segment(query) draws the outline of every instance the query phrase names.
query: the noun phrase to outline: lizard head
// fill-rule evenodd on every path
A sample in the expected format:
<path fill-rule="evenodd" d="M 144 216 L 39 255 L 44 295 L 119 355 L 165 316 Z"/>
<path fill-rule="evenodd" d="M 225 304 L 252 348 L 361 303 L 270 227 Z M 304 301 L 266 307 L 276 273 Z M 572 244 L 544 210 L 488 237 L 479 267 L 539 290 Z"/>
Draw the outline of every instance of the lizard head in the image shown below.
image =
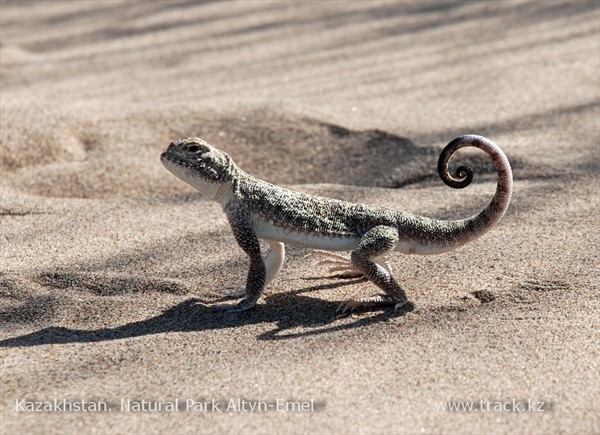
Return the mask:
<path fill-rule="evenodd" d="M 229 155 L 212 146 L 200 138 L 186 138 L 177 140 L 171 143 L 166 151 L 161 154 L 161 163 L 173 174 L 214 200 L 220 187 L 230 183 L 235 172 L 236 166 Z"/>

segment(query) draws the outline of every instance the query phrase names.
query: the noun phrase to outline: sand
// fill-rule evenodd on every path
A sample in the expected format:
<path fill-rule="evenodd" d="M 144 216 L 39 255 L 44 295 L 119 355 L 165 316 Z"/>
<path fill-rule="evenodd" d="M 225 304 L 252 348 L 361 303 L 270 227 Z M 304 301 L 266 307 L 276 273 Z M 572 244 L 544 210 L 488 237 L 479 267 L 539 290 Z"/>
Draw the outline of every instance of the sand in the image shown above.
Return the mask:
<path fill-rule="evenodd" d="M 597 2 L 254 2 L 2 1 L 0 54 L 2 173 L 0 214 L 1 432 L 7 433 L 599 433 L 599 196 L 600 10 Z M 506 151 L 515 173 L 515 194 L 505 219 L 486 236 L 452 253 L 428 257 L 390 256 L 390 263 L 417 309 L 402 315 L 383 309 L 335 317 L 340 301 L 378 293 L 367 281 L 334 279 L 301 247 L 288 246 L 288 261 L 254 310 L 243 314 L 212 313 L 209 305 L 222 301 L 221 290 L 243 287 L 247 264 L 218 205 L 208 202 L 161 167 L 159 156 L 173 138 L 197 135 L 230 153 L 242 169 L 261 178 L 305 192 L 400 209 L 437 218 L 464 219 L 484 207 L 494 193 L 496 176 L 485 155 L 466 151 L 455 159 L 472 164 L 476 181 L 466 190 L 454 191 L 444 186 L 435 173 L 438 153 L 453 137 L 470 132 L 489 136 Z M 473 410 L 456 412 L 442 409 L 454 400 Z M 49 406 L 53 411 L 35 412 L 37 406 Z"/>

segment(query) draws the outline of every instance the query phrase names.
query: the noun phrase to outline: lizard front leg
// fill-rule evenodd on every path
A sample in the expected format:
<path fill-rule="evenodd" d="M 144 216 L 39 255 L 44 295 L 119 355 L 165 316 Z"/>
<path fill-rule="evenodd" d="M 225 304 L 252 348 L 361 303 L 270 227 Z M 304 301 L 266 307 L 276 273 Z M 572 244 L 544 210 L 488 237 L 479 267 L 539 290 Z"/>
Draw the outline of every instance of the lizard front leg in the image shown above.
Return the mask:
<path fill-rule="evenodd" d="M 371 229 L 364 234 L 357 249 L 351 252 L 351 260 L 355 269 L 359 271 L 373 283 L 385 292 L 385 295 L 381 295 L 370 297 L 350 300 L 341 305 L 339 309 L 342 313 L 356 308 L 360 308 L 384 305 L 394 305 L 396 310 L 408 303 L 407 297 L 405 292 L 398 284 L 387 269 L 375 261 L 376 258 L 380 257 L 393 250 L 399 239 L 397 228 L 386 226 L 378 226 Z"/>
<path fill-rule="evenodd" d="M 215 305 L 214 308 L 218 310 L 223 310 L 231 312 L 242 312 L 254 307 L 266 285 L 267 275 L 267 271 L 266 266 L 261 254 L 260 245 L 259 241 L 246 215 L 236 210 L 227 214 L 236 242 L 248 256 L 250 261 L 249 269 L 247 277 L 245 296 L 241 301 L 234 305 L 229 304 Z"/>
<path fill-rule="evenodd" d="M 265 289 L 274 278 L 280 269 L 285 259 L 285 245 L 280 242 L 272 240 L 264 240 L 270 247 L 265 258 L 266 275 L 265 284 Z M 238 290 L 223 290 L 222 293 L 231 298 L 239 298 L 247 296 L 245 287 Z"/>
<path fill-rule="evenodd" d="M 276 241 L 272 240 L 264 240 L 270 247 L 265 259 L 266 271 L 266 276 L 265 287 L 269 285 L 281 268 L 285 259 L 285 245 L 281 242 Z"/>

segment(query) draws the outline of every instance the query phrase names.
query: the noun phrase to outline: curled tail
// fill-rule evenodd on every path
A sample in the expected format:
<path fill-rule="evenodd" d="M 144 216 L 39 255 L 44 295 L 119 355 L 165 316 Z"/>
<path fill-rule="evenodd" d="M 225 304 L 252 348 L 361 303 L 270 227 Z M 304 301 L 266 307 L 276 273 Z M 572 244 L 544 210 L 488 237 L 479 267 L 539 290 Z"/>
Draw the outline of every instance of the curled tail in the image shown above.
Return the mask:
<path fill-rule="evenodd" d="M 495 195 L 487 207 L 477 214 L 467 219 L 456 221 L 436 221 L 443 236 L 430 244 L 431 253 L 437 253 L 449 251 L 467 243 L 481 236 L 498 223 L 505 213 L 511 200 L 513 183 L 512 172 L 509 161 L 501 148 L 492 141 L 484 137 L 476 135 L 463 135 L 450 142 L 441 153 L 438 164 L 438 172 L 444 183 L 453 188 L 463 188 L 469 185 L 473 178 L 473 171 L 468 167 L 460 165 L 452 176 L 449 172 L 448 165 L 450 159 L 459 149 L 470 146 L 480 149 L 490 156 L 495 165 L 498 179 Z"/>
<path fill-rule="evenodd" d="M 482 136 L 474 135 L 463 135 L 450 142 L 444 149 L 440 155 L 438 163 L 438 171 L 440 176 L 444 183 L 453 188 L 463 188 L 469 185 L 473 178 L 473 172 L 470 167 L 463 166 L 459 166 L 455 172 L 454 176 L 450 175 L 448 167 L 449 161 L 456 151 L 464 147 L 470 146 L 480 149 L 490 156 L 495 165 L 498 179 L 495 195 L 486 209 L 471 218 L 487 226 L 484 232 L 497 223 L 503 216 L 507 209 L 511 199 L 513 184 L 512 172 L 510 164 L 506 156 L 499 146 L 489 139 Z"/>

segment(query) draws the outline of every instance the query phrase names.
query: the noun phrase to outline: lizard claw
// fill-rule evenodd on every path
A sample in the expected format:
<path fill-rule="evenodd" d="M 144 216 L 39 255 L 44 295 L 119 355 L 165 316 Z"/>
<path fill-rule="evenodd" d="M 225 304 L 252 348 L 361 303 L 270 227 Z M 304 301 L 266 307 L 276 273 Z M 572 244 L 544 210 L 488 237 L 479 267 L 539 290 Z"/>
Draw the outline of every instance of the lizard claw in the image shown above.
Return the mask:
<path fill-rule="evenodd" d="M 218 304 L 211 306 L 211 310 L 216 311 L 235 313 L 238 313 L 246 311 L 252 308 L 256 305 L 256 300 L 252 301 L 245 298 L 236 304 Z"/>
<path fill-rule="evenodd" d="M 329 260 L 322 260 L 317 263 L 318 266 L 332 266 L 328 268 L 328 272 L 341 272 L 337 277 L 346 278 L 351 278 L 364 277 L 363 273 L 354 267 L 350 258 L 342 255 L 322 250 L 311 250 L 305 257 L 316 255 L 319 256 L 333 258 Z"/>
<path fill-rule="evenodd" d="M 409 301 L 402 301 L 404 302 L 399 302 L 395 304 L 394 309 L 394 313 L 396 313 L 399 311 L 406 312 L 413 311 L 415 308 L 415 304 Z"/>
<path fill-rule="evenodd" d="M 242 298 L 246 296 L 246 289 L 244 288 L 243 288 L 235 290 L 236 289 L 226 289 L 220 290 L 220 293 L 229 298 Z"/>
<path fill-rule="evenodd" d="M 337 309 L 336 313 L 343 315 L 347 313 L 351 313 L 358 308 L 369 308 L 373 307 L 394 305 L 395 309 L 395 312 L 407 304 L 412 304 L 407 301 L 399 302 L 395 299 L 386 295 L 378 295 L 357 299 L 351 299 L 342 303 Z"/>
<path fill-rule="evenodd" d="M 321 260 L 316 264 L 320 266 L 332 266 L 328 268 L 328 272 L 342 272 L 336 277 L 343 278 L 357 278 L 365 276 L 363 272 L 356 268 L 349 257 L 335 253 L 323 250 L 311 250 L 304 258 L 315 255 L 330 258 L 332 259 Z M 392 272 L 392 267 L 384 258 L 373 260 L 388 272 Z"/>

